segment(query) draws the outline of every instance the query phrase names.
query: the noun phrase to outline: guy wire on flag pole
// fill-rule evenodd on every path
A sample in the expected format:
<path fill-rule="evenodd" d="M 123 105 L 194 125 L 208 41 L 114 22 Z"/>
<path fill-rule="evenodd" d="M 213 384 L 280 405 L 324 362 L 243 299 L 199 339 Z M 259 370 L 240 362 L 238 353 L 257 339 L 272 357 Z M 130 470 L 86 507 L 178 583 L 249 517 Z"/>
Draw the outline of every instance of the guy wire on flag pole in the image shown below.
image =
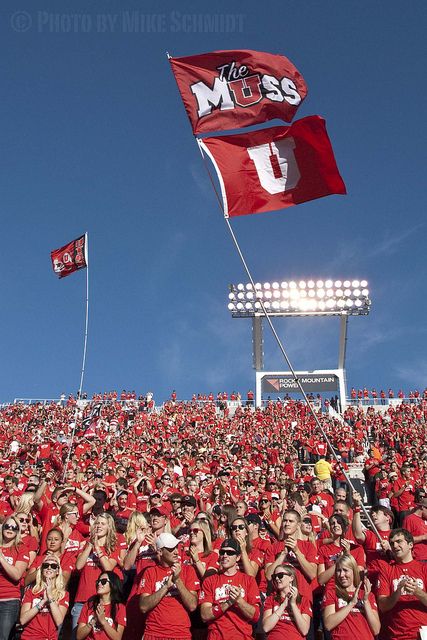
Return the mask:
<path fill-rule="evenodd" d="M 86 294 L 85 317 L 84 345 L 83 352 L 82 365 L 78 395 L 78 399 L 81 399 L 83 387 L 87 348 L 88 328 L 89 306 L 89 271 L 88 248 L 88 233 L 85 231 L 85 250 L 86 272 Z M 77 420 L 79 408 L 77 402 L 74 417 L 74 423 L 71 435 L 71 439 L 69 444 L 69 448 L 63 471 L 63 481 L 65 478 L 66 472 L 69 464 L 77 425 Z"/>
<path fill-rule="evenodd" d="M 320 422 L 290 361 L 286 351 L 278 335 L 267 310 L 261 297 L 256 297 L 257 300 L 260 304 L 265 317 L 282 354 L 312 416 L 339 468 L 353 492 L 355 491 L 354 487 L 344 467 L 338 457 L 334 449 L 330 440 Z M 229 218 L 225 213 L 222 203 L 213 180 L 202 148 L 200 139 L 196 138 L 197 143 L 207 172 L 215 193 L 225 221 L 248 278 L 252 286 L 254 292 L 256 292 L 255 283 L 230 223 Z M 382 541 L 381 536 L 370 515 L 362 501 L 360 505 L 363 512 L 380 542 Z"/>

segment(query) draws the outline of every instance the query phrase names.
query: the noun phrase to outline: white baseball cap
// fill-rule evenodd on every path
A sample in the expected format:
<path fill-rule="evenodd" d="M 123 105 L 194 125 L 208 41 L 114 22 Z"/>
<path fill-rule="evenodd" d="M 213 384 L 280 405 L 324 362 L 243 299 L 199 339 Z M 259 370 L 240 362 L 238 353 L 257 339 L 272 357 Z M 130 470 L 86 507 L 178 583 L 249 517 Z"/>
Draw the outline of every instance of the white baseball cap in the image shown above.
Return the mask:
<path fill-rule="evenodd" d="M 160 534 L 156 541 L 156 548 L 159 550 L 163 548 L 174 549 L 180 542 L 180 540 L 170 533 L 165 532 Z"/>

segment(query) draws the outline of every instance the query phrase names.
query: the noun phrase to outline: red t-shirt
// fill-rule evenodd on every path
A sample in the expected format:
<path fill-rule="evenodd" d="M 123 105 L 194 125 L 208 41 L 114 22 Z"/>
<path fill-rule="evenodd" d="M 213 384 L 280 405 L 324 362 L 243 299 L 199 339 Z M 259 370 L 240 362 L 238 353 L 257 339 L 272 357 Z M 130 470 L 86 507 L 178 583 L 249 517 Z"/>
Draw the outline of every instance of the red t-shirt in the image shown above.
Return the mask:
<path fill-rule="evenodd" d="M 59 508 L 53 503 L 49 501 L 49 503 L 43 496 L 42 505 L 39 511 L 39 515 L 41 520 L 43 529 L 47 531 L 46 532 L 54 526 L 55 521 L 59 514 Z"/>
<path fill-rule="evenodd" d="M 246 602 L 255 607 L 255 613 L 252 621 L 247 620 L 240 612 L 236 606 L 230 608 L 225 613 L 209 623 L 209 640 L 218 640 L 228 638 L 235 640 L 252 640 L 252 626 L 251 622 L 256 622 L 259 617 L 259 612 L 260 594 L 255 580 L 253 577 L 237 571 L 233 576 L 228 576 L 222 573 L 210 576 L 203 581 L 203 588 L 200 594 L 200 604 L 206 603 L 210 603 L 214 605 L 219 605 L 228 599 L 230 585 L 239 586 L 242 590 L 242 596 Z"/>
<path fill-rule="evenodd" d="M 406 594 L 403 588 L 401 597 L 390 611 L 383 621 L 382 634 L 390 640 L 414 640 L 419 637 L 418 632 L 421 626 L 427 625 L 427 609 L 416 596 Z M 394 562 L 391 564 L 381 563 L 381 571 L 378 583 L 378 597 L 391 595 L 396 589 L 403 576 L 409 576 L 417 581 L 418 586 L 427 592 L 427 565 L 416 560 L 399 564 Z"/>
<path fill-rule="evenodd" d="M 365 617 L 365 608 L 363 602 L 363 591 L 361 588 L 358 601 L 343 621 L 331 631 L 331 636 L 332 640 L 373 640 L 374 636 Z M 335 605 L 335 612 L 347 606 L 348 602 L 337 595 L 335 589 L 335 584 L 326 590 L 322 604 L 323 608 L 331 605 Z M 377 604 L 373 593 L 369 593 L 369 602 L 373 610 L 377 611 Z"/>
<path fill-rule="evenodd" d="M 282 640 L 286 637 L 286 640 L 300 640 L 306 637 L 301 634 L 296 626 L 292 616 L 287 608 L 285 610 L 272 631 L 268 635 L 268 640 Z M 301 601 L 298 604 L 298 608 L 302 614 L 306 614 L 312 617 L 312 609 L 309 599 L 302 597 Z M 266 600 L 264 606 L 264 611 L 270 610 L 275 611 L 279 608 L 280 602 L 273 596 L 269 596 Z"/>
<path fill-rule="evenodd" d="M 310 582 L 301 569 L 296 555 L 293 551 L 289 550 L 283 564 L 289 564 L 293 566 L 297 569 L 302 579 L 298 581 L 298 586 L 300 591 L 304 596 L 307 591 L 311 591 L 309 584 Z M 297 544 L 299 549 L 303 554 L 308 562 L 318 564 L 319 562 L 316 546 L 309 541 L 297 540 Z M 283 541 L 277 541 L 270 546 L 265 555 L 265 565 L 272 564 L 283 550 L 285 545 Z"/>
<path fill-rule="evenodd" d="M 2 567 L 0 567 L 0 600 L 21 599 L 20 586 L 20 580 L 16 581 L 12 580 L 6 573 Z M 0 546 L 0 552 L 2 552 L 6 560 L 9 564 L 14 566 L 18 561 L 26 563 L 28 566 L 29 558 L 27 547 L 21 544 L 18 548 L 10 547 Z"/>
<path fill-rule="evenodd" d="M 321 493 L 311 495 L 309 498 L 309 503 L 313 505 L 317 505 L 321 510 L 322 514 L 330 518 L 333 512 L 334 500 L 330 493 L 323 492 L 319 492 Z"/>
<path fill-rule="evenodd" d="M 114 622 L 111 616 L 111 605 L 104 605 L 105 609 L 105 617 L 109 624 L 116 630 L 119 624 L 126 628 L 126 610 L 124 604 L 116 604 L 116 612 Z M 93 619 L 97 617 L 89 606 L 88 603 L 85 603 L 80 614 L 78 623 L 88 624 Z M 109 637 L 101 627 L 95 625 L 90 633 L 87 637 L 92 640 L 109 640 Z"/>
<path fill-rule="evenodd" d="M 411 514 L 404 519 L 403 527 L 409 531 L 415 537 L 427 534 L 427 522 L 421 517 L 415 514 Z M 422 541 L 414 544 L 413 555 L 416 560 L 427 560 L 427 541 Z"/>
<path fill-rule="evenodd" d="M 415 483 L 413 480 L 409 479 L 408 485 L 398 498 L 397 496 L 398 506 L 398 511 L 406 511 L 411 510 L 414 506 L 414 501 Z M 407 482 L 404 478 L 400 478 L 394 482 L 393 487 L 393 491 L 396 492 L 400 490 Z"/>
<path fill-rule="evenodd" d="M 58 629 L 52 617 L 49 607 L 46 604 L 25 626 L 21 636 L 21 640 L 57 640 L 58 634 Z M 43 593 L 34 594 L 32 589 L 28 589 L 23 596 L 22 604 L 31 603 L 31 608 L 39 604 L 43 598 Z M 69 598 L 67 592 L 64 597 L 57 604 L 68 609 L 69 605 Z"/>
<path fill-rule="evenodd" d="M 39 548 L 39 544 L 38 539 L 33 536 L 29 535 L 25 535 L 21 537 L 22 544 L 26 546 L 28 551 L 31 552 L 37 552 Z"/>
<path fill-rule="evenodd" d="M 142 576 L 144 572 L 147 568 L 156 564 L 157 553 L 153 546 L 148 544 L 142 544 L 139 548 L 138 553 L 136 557 L 135 564 L 136 573 L 135 577 L 129 597 L 129 600 L 135 593 L 140 592 L 140 583 Z"/>
<path fill-rule="evenodd" d="M 319 564 L 324 564 L 326 570 L 327 569 L 336 563 L 344 548 L 333 543 L 325 545 L 321 545 L 319 548 Z M 360 545 L 350 548 L 350 553 L 354 558 L 358 566 L 365 567 L 365 553 Z"/>
<path fill-rule="evenodd" d="M 218 554 L 213 551 L 206 553 L 199 553 L 199 560 L 205 564 L 205 571 L 212 570 L 218 571 L 219 566 L 218 563 Z M 190 554 L 188 549 L 184 552 L 182 560 L 183 564 L 188 564 L 193 566 Z M 254 559 L 256 560 L 256 558 L 250 558 L 251 560 Z"/>
<path fill-rule="evenodd" d="M 364 530 L 365 538 L 363 545 L 362 545 L 365 551 L 368 568 L 376 561 L 385 559 L 385 554 L 379 541 L 376 535 L 373 531 L 369 530 Z M 387 530 L 385 531 L 379 531 L 380 535 L 383 540 L 388 540 L 391 532 L 391 530 Z"/>
<path fill-rule="evenodd" d="M 180 601 L 178 589 L 173 586 L 161 600 L 157 606 L 147 613 L 146 624 L 146 635 L 152 635 L 158 638 L 179 638 L 183 640 L 191 640 L 190 621 L 189 613 Z M 147 568 L 142 577 L 140 590 L 141 594 L 151 595 L 160 589 L 167 581 L 172 573 L 172 568 L 157 565 Z M 198 592 L 200 588 L 200 583 L 193 568 L 188 565 L 182 565 L 181 578 L 185 586 L 189 591 Z"/>
<path fill-rule="evenodd" d="M 103 569 L 96 551 L 92 549 L 80 574 L 80 578 L 75 599 L 75 602 L 85 602 L 96 593 L 96 581 Z M 120 550 L 119 546 L 108 555 L 104 547 L 101 547 L 101 551 L 110 559 L 119 560 Z"/>

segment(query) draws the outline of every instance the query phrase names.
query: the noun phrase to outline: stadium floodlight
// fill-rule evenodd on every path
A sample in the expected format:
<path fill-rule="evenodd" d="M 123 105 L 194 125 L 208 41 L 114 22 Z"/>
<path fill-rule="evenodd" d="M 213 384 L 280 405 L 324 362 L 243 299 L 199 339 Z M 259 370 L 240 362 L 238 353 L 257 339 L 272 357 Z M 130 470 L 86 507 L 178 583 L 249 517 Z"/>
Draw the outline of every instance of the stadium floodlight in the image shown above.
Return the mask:
<path fill-rule="evenodd" d="M 368 315 L 371 307 L 368 284 L 366 280 L 351 279 L 338 280 L 326 279 L 300 279 L 260 283 L 256 283 L 254 288 L 251 283 L 245 284 L 229 285 L 228 307 L 233 317 L 256 317 L 263 316 L 261 300 L 269 315 L 286 317 L 311 316 L 335 316 Z"/>

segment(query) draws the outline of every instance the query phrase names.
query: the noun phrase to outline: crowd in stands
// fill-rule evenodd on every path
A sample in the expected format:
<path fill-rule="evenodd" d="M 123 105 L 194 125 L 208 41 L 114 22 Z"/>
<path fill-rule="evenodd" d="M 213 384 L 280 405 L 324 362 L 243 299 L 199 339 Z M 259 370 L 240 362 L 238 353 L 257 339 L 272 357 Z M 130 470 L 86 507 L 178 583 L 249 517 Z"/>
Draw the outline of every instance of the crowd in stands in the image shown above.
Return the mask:
<path fill-rule="evenodd" d="M 4 406 L 0 412 L 0 640 L 54 640 L 58 638 L 84 640 L 218 640 L 341 639 L 420 640 L 427 631 L 427 400 L 425 391 L 413 402 L 395 403 L 382 412 L 356 404 L 349 406 L 340 420 L 318 410 L 318 418 L 333 446 L 336 457 L 331 455 L 308 407 L 298 400 L 272 401 L 260 410 L 247 400 L 229 412 L 227 396 L 180 402 L 173 391 L 170 400 L 156 411 L 152 394 L 127 398 L 114 393 L 98 394 L 83 408 L 73 397 L 62 403 Z M 348 486 L 347 471 L 354 463 L 364 470 L 366 481 L 358 492 Z M 372 505 L 370 522 L 364 518 L 366 496 Z"/>
<path fill-rule="evenodd" d="M 378 392 L 374 387 L 370 390 L 366 387 L 356 390 L 353 386 L 350 393 L 351 403 L 354 404 L 378 404 L 385 405 L 396 398 L 399 400 L 409 399 L 410 403 L 417 403 L 422 400 L 427 400 L 427 390 L 424 390 L 421 394 L 418 389 L 412 390 L 405 392 L 401 389 L 395 395 L 395 391 L 390 387 L 387 392 L 382 389 Z"/>

